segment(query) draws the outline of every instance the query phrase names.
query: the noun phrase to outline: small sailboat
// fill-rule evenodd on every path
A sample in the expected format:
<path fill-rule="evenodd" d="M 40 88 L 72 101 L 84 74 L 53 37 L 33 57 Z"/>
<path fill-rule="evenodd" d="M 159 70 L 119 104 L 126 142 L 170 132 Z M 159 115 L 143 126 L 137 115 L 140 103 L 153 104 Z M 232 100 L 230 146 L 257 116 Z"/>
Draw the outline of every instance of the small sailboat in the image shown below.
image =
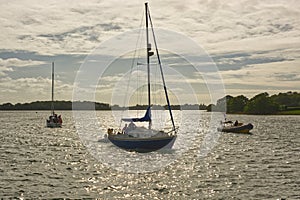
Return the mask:
<path fill-rule="evenodd" d="M 46 120 L 46 126 L 52 128 L 61 127 L 62 125 L 62 120 L 61 115 L 59 115 L 55 114 L 54 109 L 54 62 L 52 62 L 52 91 L 51 95 L 52 93 L 51 104 L 51 116 L 50 114 L 49 119 Z"/>
<path fill-rule="evenodd" d="M 167 90 L 166 84 L 164 78 L 163 70 L 156 42 L 149 10 L 148 3 L 145 3 L 146 27 L 146 40 L 147 74 L 147 79 L 148 106 L 144 116 L 143 117 L 129 118 L 122 118 L 122 122 L 127 122 L 130 124 L 128 126 L 126 125 L 121 132 L 114 132 L 114 129 L 108 128 L 108 138 L 111 143 L 120 148 L 129 151 L 133 151 L 143 153 L 155 151 L 161 149 L 168 149 L 172 148 L 177 136 L 177 129 L 174 121 Z M 150 68 L 150 57 L 155 54 L 151 50 L 151 44 L 149 40 L 149 33 L 148 26 L 150 22 L 152 33 L 153 41 L 155 46 L 156 54 L 157 59 L 162 80 L 166 102 L 167 104 L 172 125 L 171 129 L 167 131 L 163 130 L 158 130 L 152 129 L 151 102 L 151 91 Z M 135 125 L 135 123 L 141 123 L 144 122 L 149 123 L 147 128 Z"/>

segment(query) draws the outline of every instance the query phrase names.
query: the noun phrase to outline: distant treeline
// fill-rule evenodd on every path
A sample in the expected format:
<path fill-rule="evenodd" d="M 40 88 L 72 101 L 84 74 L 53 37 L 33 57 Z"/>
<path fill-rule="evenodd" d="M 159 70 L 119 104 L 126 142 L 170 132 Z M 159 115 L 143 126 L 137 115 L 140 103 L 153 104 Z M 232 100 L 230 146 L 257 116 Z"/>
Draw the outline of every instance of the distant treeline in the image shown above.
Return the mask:
<path fill-rule="evenodd" d="M 105 103 L 91 102 L 90 101 L 76 102 L 72 105 L 73 102 L 69 101 L 54 101 L 54 104 L 55 110 L 72 110 L 72 108 L 78 110 L 113 110 L 123 110 L 126 108 L 115 105 L 111 106 L 111 105 Z M 26 103 L 20 104 L 22 103 L 13 104 L 9 103 L 5 103 L 1 105 L 0 106 L 0 110 L 51 110 L 51 101 L 35 101 L 37 102 Z M 173 105 L 170 107 L 174 110 L 206 110 L 207 106 L 203 104 L 197 105 L 199 104 L 185 104 L 183 105 Z M 147 105 L 136 105 L 134 106 L 130 106 L 129 109 L 134 110 L 142 110 L 147 108 Z M 167 109 L 167 106 L 152 105 L 152 109 Z"/>
<path fill-rule="evenodd" d="M 228 95 L 218 100 L 216 105 L 212 104 L 207 106 L 207 111 L 219 111 L 223 112 L 226 105 L 226 113 L 245 114 L 300 114 L 300 93 L 294 92 L 281 93 L 270 96 L 266 93 L 261 93 L 257 95 L 250 99 L 242 95 L 234 97 Z"/>
<path fill-rule="evenodd" d="M 22 103 L 18 103 L 14 105 L 10 103 L 5 103 L 1 105 L 0 106 L 0 110 L 51 110 L 51 101 L 35 101 L 37 102 L 26 103 L 20 104 Z M 75 104 L 76 108 L 80 109 L 81 108 L 91 109 L 91 107 L 95 108 L 97 110 L 109 110 L 110 108 L 109 104 L 93 102 L 84 101 L 82 102 L 75 102 Z M 55 110 L 72 110 L 72 102 L 70 101 L 54 101 L 54 104 Z"/>
<path fill-rule="evenodd" d="M 212 104 L 207 106 L 203 104 L 195 104 L 173 105 L 171 106 L 172 110 L 205 110 L 210 111 L 225 112 L 235 114 L 300 114 L 300 93 L 294 92 L 281 93 L 270 96 L 265 92 L 257 95 L 249 99 L 245 96 L 241 95 L 235 97 L 228 95 L 218 100 L 216 105 Z M 10 103 L 5 103 L 0 106 L 0 110 L 51 110 L 51 101 L 35 101 L 37 102 L 25 103 L 18 103 L 14 105 Z M 106 103 L 91 102 L 87 101 L 81 102 L 73 102 L 73 109 L 80 110 L 121 110 L 128 109 L 117 105 L 110 105 Z M 72 110 L 72 101 L 54 101 L 55 110 Z M 147 107 L 147 105 L 136 105 L 128 107 L 131 110 L 145 110 Z M 167 106 L 153 105 L 151 109 L 167 109 Z"/>

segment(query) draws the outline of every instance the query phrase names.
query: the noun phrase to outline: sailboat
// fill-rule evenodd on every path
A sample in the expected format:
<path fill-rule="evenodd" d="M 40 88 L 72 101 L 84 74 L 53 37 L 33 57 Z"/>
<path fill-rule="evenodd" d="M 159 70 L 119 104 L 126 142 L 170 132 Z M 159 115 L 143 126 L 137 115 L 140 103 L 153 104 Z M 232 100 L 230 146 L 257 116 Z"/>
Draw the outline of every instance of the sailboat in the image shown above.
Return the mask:
<path fill-rule="evenodd" d="M 57 116 L 59 115 L 55 114 L 54 107 L 54 62 L 52 62 L 52 91 L 51 96 L 52 94 L 51 103 L 51 116 L 50 114 L 49 119 L 46 120 L 46 126 L 51 128 L 60 127 L 62 126 L 62 120 L 61 115 Z"/>
<path fill-rule="evenodd" d="M 110 128 L 108 130 L 108 138 L 111 143 L 120 148 L 129 151 L 133 151 L 141 153 L 145 153 L 154 151 L 162 149 L 171 149 L 176 139 L 178 127 L 175 127 L 175 125 L 171 108 L 166 85 L 161 61 L 160 59 L 156 41 L 149 9 L 148 7 L 148 3 L 145 3 L 146 27 L 146 44 L 147 66 L 147 80 L 148 106 L 144 116 L 143 117 L 129 118 L 122 118 L 121 120 L 124 122 L 129 122 L 130 124 L 125 126 L 121 132 L 114 132 L 114 130 Z M 151 91 L 150 68 L 150 57 L 155 54 L 151 50 L 151 45 L 149 39 L 149 22 L 151 26 L 152 34 L 153 41 L 155 45 L 156 55 L 158 62 L 167 105 L 168 107 L 170 117 L 172 124 L 172 129 L 167 131 L 161 130 L 156 130 L 152 129 L 151 106 Z M 148 127 L 139 127 L 134 123 L 139 123 L 141 122 L 148 122 Z"/>

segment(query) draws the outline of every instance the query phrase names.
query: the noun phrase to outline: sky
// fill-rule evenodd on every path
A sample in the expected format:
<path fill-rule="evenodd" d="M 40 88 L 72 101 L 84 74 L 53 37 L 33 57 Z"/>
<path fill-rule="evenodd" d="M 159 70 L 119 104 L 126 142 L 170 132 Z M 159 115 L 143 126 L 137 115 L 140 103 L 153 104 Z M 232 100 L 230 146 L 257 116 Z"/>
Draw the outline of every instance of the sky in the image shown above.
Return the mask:
<path fill-rule="evenodd" d="M 55 61 L 55 100 L 72 100 L 75 78 L 86 59 L 97 48 L 106 41 L 132 30 L 140 28 L 141 20 L 143 15 L 144 1 L 136 0 L 127 1 L 119 0 L 89 0 L 85 1 L 55 0 L 44 1 L 32 0 L 15 0 L 7 1 L 1 0 L 0 25 L 0 103 L 20 103 L 51 99 L 51 62 Z M 156 27 L 172 31 L 184 35 L 192 40 L 204 50 L 215 63 L 224 84 L 226 94 L 234 96 L 242 94 L 250 98 L 259 93 L 264 92 L 271 94 L 290 91 L 300 92 L 300 7 L 299 1 L 261 0 L 230 0 L 226 1 L 216 0 L 194 0 L 190 1 L 170 0 L 149 0 L 152 20 Z M 169 64 L 184 75 L 185 81 L 192 86 L 199 103 L 211 103 L 209 96 L 203 86 L 203 80 L 195 75 L 196 71 L 190 71 L 183 60 L 176 64 L 177 57 L 165 51 L 164 57 L 171 58 Z M 97 89 L 96 101 L 112 103 L 113 89 L 102 85 L 113 87 L 118 81 L 123 78 L 126 71 L 120 69 L 107 73 L 106 77 L 100 80 Z M 121 55 L 123 59 L 119 60 L 120 65 L 109 66 L 119 68 L 131 62 L 121 62 L 128 59 Z M 171 82 L 175 80 L 170 77 L 165 79 Z M 186 98 L 186 103 L 195 103 Z"/>

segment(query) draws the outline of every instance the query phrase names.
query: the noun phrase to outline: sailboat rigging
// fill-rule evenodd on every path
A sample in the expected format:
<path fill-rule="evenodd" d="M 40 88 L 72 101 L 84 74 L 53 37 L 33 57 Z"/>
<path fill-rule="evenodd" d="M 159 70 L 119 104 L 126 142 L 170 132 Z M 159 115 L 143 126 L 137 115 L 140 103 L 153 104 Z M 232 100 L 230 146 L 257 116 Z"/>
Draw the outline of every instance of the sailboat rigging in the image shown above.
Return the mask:
<path fill-rule="evenodd" d="M 54 62 L 52 62 L 52 76 L 51 74 L 52 80 L 52 84 L 51 101 L 51 116 L 50 114 L 49 119 L 46 120 L 46 126 L 51 128 L 60 127 L 62 126 L 62 120 L 61 115 L 57 116 L 59 115 L 55 114 L 54 107 Z"/>
<path fill-rule="evenodd" d="M 164 78 L 163 70 L 156 41 L 149 9 L 148 4 L 149 3 L 145 3 L 146 27 L 146 46 L 147 68 L 147 92 L 148 106 L 146 112 L 144 116 L 140 118 L 122 118 L 122 121 L 126 122 L 130 122 L 129 126 L 124 127 L 122 132 L 114 132 L 114 130 L 110 128 L 108 130 L 108 139 L 116 146 L 122 149 L 130 151 L 134 151 L 143 153 L 155 151 L 164 148 L 172 148 L 177 136 L 177 128 L 176 128 L 171 108 L 166 85 Z M 150 57 L 154 55 L 154 51 L 151 51 L 151 47 L 149 31 L 149 24 L 150 24 L 152 33 L 152 37 L 155 47 L 155 52 L 158 60 L 159 68 L 162 80 L 166 101 L 172 123 L 172 129 L 166 132 L 161 130 L 156 130 L 152 129 L 151 106 L 151 96 Z M 136 126 L 133 122 L 148 122 L 148 128 L 140 127 Z"/>

